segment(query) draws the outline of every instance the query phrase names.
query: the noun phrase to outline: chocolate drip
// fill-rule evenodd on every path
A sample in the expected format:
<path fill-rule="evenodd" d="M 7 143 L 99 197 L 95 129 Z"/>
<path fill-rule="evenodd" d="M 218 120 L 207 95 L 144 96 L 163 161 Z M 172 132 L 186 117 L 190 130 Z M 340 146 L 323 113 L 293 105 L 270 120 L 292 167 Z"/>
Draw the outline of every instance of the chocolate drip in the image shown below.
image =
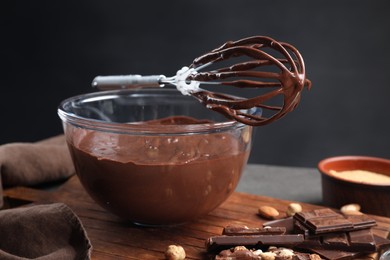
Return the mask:
<path fill-rule="evenodd" d="M 224 44 L 220 47 L 195 59 L 190 67 L 195 68 L 207 64 L 220 62 L 235 57 L 247 57 L 252 60 L 237 63 L 230 66 L 217 69 L 212 71 L 195 73 L 189 76 L 187 80 L 194 80 L 204 82 L 218 81 L 219 84 L 243 88 L 273 88 L 268 92 L 253 98 L 243 99 L 237 99 L 225 94 L 216 93 L 206 90 L 201 90 L 191 94 L 210 109 L 221 113 L 230 118 L 248 125 L 259 126 L 268 124 L 280 118 L 295 109 L 299 102 L 301 97 L 301 93 L 305 86 L 309 89 L 311 86 L 311 81 L 306 78 L 305 65 L 302 57 L 298 50 L 290 44 L 277 41 L 269 37 L 261 36 L 255 36 L 235 41 L 230 41 Z M 251 115 L 242 111 L 244 109 L 248 109 L 258 107 L 272 112 L 270 116 L 265 116 Z M 282 94 L 283 102 L 281 106 L 275 106 L 264 104 L 271 99 Z M 280 72 L 262 71 L 257 71 L 254 69 L 263 68 L 268 68 L 275 68 Z M 281 55 L 281 57 L 276 57 L 266 52 L 266 47 Z"/>

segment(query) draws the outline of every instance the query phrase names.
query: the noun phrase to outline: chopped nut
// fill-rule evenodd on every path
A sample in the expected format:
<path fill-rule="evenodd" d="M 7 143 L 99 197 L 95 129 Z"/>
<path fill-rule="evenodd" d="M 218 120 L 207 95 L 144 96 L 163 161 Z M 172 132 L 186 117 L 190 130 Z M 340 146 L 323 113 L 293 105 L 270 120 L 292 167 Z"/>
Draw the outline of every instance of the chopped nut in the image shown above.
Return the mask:
<path fill-rule="evenodd" d="M 276 256 L 276 254 L 272 252 L 262 252 L 264 253 L 260 253 L 259 256 L 260 256 L 262 260 L 275 260 Z"/>
<path fill-rule="evenodd" d="M 226 260 L 243 259 L 262 260 L 262 258 L 258 255 L 262 253 L 262 250 L 258 250 L 248 249 L 244 246 L 236 246 L 236 247 L 228 249 L 222 250 L 219 254 L 215 256 L 215 260 Z"/>
<path fill-rule="evenodd" d="M 280 248 L 274 247 L 269 247 L 268 252 L 271 252 L 275 254 L 276 258 L 276 259 L 291 260 L 292 260 L 295 255 L 293 250 L 288 248 L 278 247 Z"/>
<path fill-rule="evenodd" d="M 261 252 L 262 253 L 264 252 L 260 249 L 256 249 L 258 250 L 253 251 L 253 254 L 257 256 L 260 256 Z"/>
<path fill-rule="evenodd" d="M 292 216 L 296 214 L 297 213 L 302 211 L 302 206 L 298 203 L 290 203 L 288 206 L 287 210 L 286 212 L 287 216 Z"/>
<path fill-rule="evenodd" d="M 284 259 L 292 259 L 294 255 L 294 254 L 293 250 L 284 248 L 283 248 L 279 250 L 279 252 L 278 256 Z"/>
<path fill-rule="evenodd" d="M 179 245 L 169 245 L 165 253 L 165 258 L 168 260 L 183 260 L 186 258 L 186 254 L 183 247 Z"/>
<path fill-rule="evenodd" d="M 244 246 L 236 246 L 235 248 L 234 246 L 233 252 L 235 252 L 241 250 L 249 250 Z"/>
<path fill-rule="evenodd" d="M 258 213 L 259 215 L 267 219 L 274 219 L 279 216 L 279 214 L 278 210 L 270 206 L 261 206 L 260 208 L 259 206 Z"/>
<path fill-rule="evenodd" d="M 321 260 L 321 257 L 317 254 L 311 254 L 309 255 L 310 259 L 311 260 Z"/>

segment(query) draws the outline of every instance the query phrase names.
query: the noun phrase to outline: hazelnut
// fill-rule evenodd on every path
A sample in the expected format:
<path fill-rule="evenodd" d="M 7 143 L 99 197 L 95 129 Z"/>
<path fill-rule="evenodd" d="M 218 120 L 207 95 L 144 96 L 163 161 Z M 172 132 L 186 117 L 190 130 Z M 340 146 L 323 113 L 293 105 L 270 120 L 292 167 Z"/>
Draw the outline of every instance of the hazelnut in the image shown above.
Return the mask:
<path fill-rule="evenodd" d="M 279 216 L 279 211 L 276 209 L 270 206 L 261 206 L 260 208 L 259 206 L 258 213 L 259 215 L 267 219 L 274 219 Z"/>
<path fill-rule="evenodd" d="M 169 245 L 165 253 L 165 258 L 168 260 L 183 260 L 186 258 L 186 254 L 183 247 L 179 245 Z"/>
<path fill-rule="evenodd" d="M 288 207 L 286 212 L 287 216 L 292 216 L 302 211 L 302 206 L 298 203 L 290 203 L 288 206 Z"/>

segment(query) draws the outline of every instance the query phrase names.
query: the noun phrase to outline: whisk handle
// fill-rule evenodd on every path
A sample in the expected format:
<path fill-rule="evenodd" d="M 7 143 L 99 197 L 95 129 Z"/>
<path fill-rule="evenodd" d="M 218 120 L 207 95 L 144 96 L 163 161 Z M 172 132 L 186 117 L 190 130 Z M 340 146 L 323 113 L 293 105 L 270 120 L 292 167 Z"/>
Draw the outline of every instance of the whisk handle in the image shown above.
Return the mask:
<path fill-rule="evenodd" d="M 149 76 L 133 75 L 117 75 L 113 76 L 96 76 L 92 82 L 92 87 L 98 88 L 100 90 L 126 89 L 127 88 L 152 87 L 162 87 L 163 85 L 162 81 L 165 79 L 165 75 L 153 75 Z"/>

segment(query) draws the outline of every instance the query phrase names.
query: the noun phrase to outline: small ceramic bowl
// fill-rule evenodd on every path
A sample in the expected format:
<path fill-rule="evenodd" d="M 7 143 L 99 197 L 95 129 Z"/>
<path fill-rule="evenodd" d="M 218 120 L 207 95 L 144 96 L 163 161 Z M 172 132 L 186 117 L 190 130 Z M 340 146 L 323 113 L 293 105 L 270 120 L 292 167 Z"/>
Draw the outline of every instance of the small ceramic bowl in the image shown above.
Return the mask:
<path fill-rule="evenodd" d="M 325 159 L 319 162 L 318 167 L 322 177 L 322 192 L 324 205 L 331 207 L 338 208 L 346 204 L 355 203 L 360 204 L 362 212 L 372 214 L 390 217 L 390 184 L 380 183 L 372 184 L 350 179 L 341 178 L 332 174 L 332 170 L 338 172 L 356 170 L 363 170 L 382 174 L 390 177 L 390 160 L 381 158 L 362 156 L 339 156 Z"/>

